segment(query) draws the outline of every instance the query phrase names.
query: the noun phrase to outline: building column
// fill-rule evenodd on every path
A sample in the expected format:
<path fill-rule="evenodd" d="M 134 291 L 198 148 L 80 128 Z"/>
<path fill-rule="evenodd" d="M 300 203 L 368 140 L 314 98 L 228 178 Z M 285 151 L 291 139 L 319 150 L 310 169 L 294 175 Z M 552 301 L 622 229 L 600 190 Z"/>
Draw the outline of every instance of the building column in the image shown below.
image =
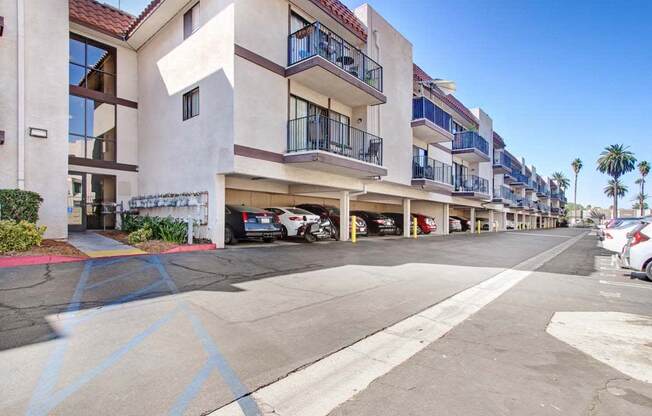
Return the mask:
<path fill-rule="evenodd" d="M 339 231 L 340 241 L 348 241 L 350 238 L 350 195 L 349 191 L 342 191 L 340 194 L 340 218 Z"/>
<path fill-rule="evenodd" d="M 212 242 L 216 245 L 217 248 L 225 248 L 225 244 L 224 240 L 225 234 L 225 205 L 226 201 L 225 184 L 225 175 L 218 174 L 215 177 L 213 188 L 213 192 L 209 192 L 209 199 L 216 202 L 213 204 L 209 202 L 209 224 L 212 224 L 210 232 Z"/>
<path fill-rule="evenodd" d="M 470 227 L 471 233 L 476 233 L 476 209 L 474 208 L 470 208 Z"/>
<path fill-rule="evenodd" d="M 499 229 L 498 228 L 497 224 L 495 224 L 495 215 L 494 210 L 490 210 L 489 213 L 489 222 L 490 232 L 495 232 Z"/>
<path fill-rule="evenodd" d="M 403 222 L 402 226 L 403 230 L 403 237 L 409 238 L 411 233 L 411 200 L 404 197 L 402 207 L 403 205 Z"/>
<path fill-rule="evenodd" d="M 503 221 L 502 225 L 502 229 L 503 231 L 507 231 L 507 212 L 504 211 L 502 214 L 502 221 Z"/>
<path fill-rule="evenodd" d="M 448 204 L 443 204 L 443 218 L 442 231 L 444 235 L 448 235 L 450 232 L 449 225 L 450 225 L 449 221 L 450 217 L 450 205 Z"/>

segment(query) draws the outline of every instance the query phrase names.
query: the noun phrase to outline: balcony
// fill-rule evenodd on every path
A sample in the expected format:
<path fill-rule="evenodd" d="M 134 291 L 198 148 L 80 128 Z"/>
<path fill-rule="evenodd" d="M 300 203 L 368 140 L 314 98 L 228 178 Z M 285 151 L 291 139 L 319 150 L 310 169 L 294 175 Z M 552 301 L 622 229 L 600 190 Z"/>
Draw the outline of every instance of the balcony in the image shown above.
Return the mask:
<path fill-rule="evenodd" d="M 382 166 L 383 160 L 383 139 L 330 118 L 314 115 L 288 121 L 287 152 L 284 156 L 284 162 L 300 165 L 312 169 L 358 177 L 365 177 L 386 176 L 387 170 Z"/>
<path fill-rule="evenodd" d="M 550 191 L 545 185 L 539 184 L 538 183 L 537 190 L 537 197 L 542 198 L 546 198 L 550 197 Z"/>
<path fill-rule="evenodd" d="M 449 142 L 453 140 L 453 134 L 451 133 L 452 125 L 452 119 L 450 115 L 431 101 L 424 97 L 413 98 L 413 120 L 411 123 L 414 137 L 418 138 L 430 144 L 435 143 Z"/>
<path fill-rule="evenodd" d="M 512 204 L 513 198 L 514 200 L 514 195 L 511 189 L 507 186 L 502 185 L 494 188 L 494 189 L 492 202 L 501 203 L 507 206 Z"/>
<path fill-rule="evenodd" d="M 557 191 L 551 191 L 550 196 L 551 199 L 555 200 L 559 200 L 560 198 L 560 193 Z"/>
<path fill-rule="evenodd" d="M 453 172 L 452 166 L 424 156 L 415 156 L 413 159 L 413 166 L 412 185 L 420 187 L 425 190 L 439 192 L 451 193 L 454 189 Z"/>
<path fill-rule="evenodd" d="M 526 176 L 520 171 L 512 171 L 511 175 L 509 175 L 513 178 L 509 185 L 519 188 L 525 188 L 529 180 L 530 179 Z"/>
<path fill-rule="evenodd" d="M 495 174 L 508 174 L 512 172 L 511 164 L 511 160 L 503 151 L 499 150 L 495 150 L 494 153 L 493 165 L 493 169 Z"/>
<path fill-rule="evenodd" d="M 550 209 L 550 213 L 553 215 L 560 215 L 561 213 L 561 209 L 559 208 L 554 207 Z"/>
<path fill-rule="evenodd" d="M 453 142 L 452 153 L 457 156 L 465 160 L 472 162 L 486 162 L 490 161 L 489 152 L 489 147 L 488 142 L 477 133 L 472 131 L 456 132 Z"/>
<path fill-rule="evenodd" d="M 383 92 L 383 69 L 380 65 L 320 23 L 316 22 L 301 29 L 288 36 L 288 67 L 285 72 L 286 77 L 297 81 L 309 88 L 326 96 L 331 97 L 351 107 L 384 104 L 387 100 Z"/>
<path fill-rule="evenodd" d="M 531 198 L 527 197 L 523 198 L 521 197 L 518 201 L 517 206 L 522 209 L 530 211 L 534 210 L 534 206 L 532 201 Z"/>
<path fill-rule="evenodd" d="M 487 179 L 479 177 L 475 175 L 467 175 L 465 176 L 457 176 L 454 182 L 455 186 L 454 193 L 457 196 L 479 199 L 490 199 L 489 182 Z"/>

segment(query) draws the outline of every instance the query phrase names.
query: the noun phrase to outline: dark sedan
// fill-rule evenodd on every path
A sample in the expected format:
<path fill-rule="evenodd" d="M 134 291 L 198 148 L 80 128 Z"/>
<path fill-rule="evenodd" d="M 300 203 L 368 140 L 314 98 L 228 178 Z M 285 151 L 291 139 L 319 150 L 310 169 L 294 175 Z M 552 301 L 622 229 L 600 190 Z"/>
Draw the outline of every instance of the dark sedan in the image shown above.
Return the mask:
<path fill-rule="evenodd" d="M 225 244 L 236 244 L 238 240 L 253 239 L 261 239 L 265 242 L 272 242 L 282 236 L 280 224 L 278 218 L 275 214 L 262 209 L 244 206 L 225 205 L 225 217 L 226 221 L 225 230 Z"/>
<path fill-rule="evenodd" d="M 361 218 L 366 222 L 369 234 L 384 235 L 388 234 L 395 235 L 397 231 L 394 220 L 382 214 L 373 212 L 356 210 L 349 213 L 352 215 Z"/>

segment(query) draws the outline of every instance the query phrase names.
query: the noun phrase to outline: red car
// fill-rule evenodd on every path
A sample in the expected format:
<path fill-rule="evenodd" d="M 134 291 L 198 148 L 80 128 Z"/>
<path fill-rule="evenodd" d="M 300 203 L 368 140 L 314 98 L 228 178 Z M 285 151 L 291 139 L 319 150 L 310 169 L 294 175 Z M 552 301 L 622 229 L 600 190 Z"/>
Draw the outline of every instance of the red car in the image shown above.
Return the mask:
<path fill-rule="evenodd" d="M 411 214 L 412 218 L 416 217 L 418 230 L 416 231 L 420 234 L 429 234 L 437 231 L 437 226 L 435 220 L 431 217 L 421 214 L 415 214 Z M 394 220 L 397 227 L 397 234 L 402 234 L 403 218 L 403 213 L 395 213 L 387 212 L 382 214 L 388 216 Z"/>

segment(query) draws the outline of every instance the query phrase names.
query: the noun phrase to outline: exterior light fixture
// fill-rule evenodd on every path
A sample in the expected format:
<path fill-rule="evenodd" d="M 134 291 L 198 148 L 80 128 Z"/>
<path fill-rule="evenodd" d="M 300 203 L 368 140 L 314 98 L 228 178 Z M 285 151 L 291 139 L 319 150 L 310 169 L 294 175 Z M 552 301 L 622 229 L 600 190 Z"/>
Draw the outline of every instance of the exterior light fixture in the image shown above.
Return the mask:
<path fill-rule="evenodd" d="M 29 135 L 32 137 L 41 138 L 46 139 L 48 136 L 48 131 L 45 129 L 36 128 L 30 127 L 29 130 Z"/>
<path fill-rule="evenodd" d="M 2 16 L 0 16 L 0 36 L 1 38 L 3 34 L 4 24 L 4 17 Z"/>

